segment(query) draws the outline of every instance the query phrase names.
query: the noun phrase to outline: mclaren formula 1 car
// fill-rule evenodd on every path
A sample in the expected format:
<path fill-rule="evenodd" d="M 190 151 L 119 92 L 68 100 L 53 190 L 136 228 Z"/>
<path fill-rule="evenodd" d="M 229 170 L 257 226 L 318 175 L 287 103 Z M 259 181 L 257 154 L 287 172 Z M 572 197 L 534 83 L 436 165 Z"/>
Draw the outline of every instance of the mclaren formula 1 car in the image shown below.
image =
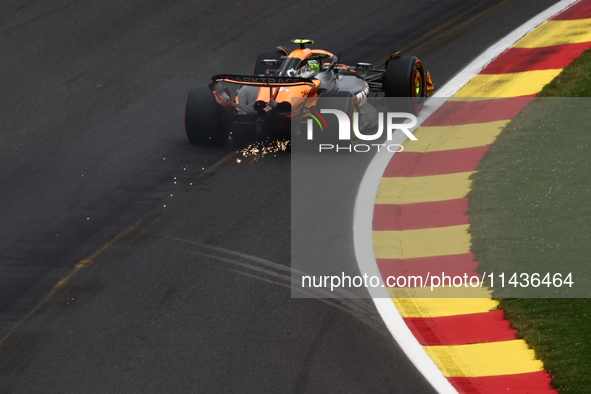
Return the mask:
<path fill-rule="evenodd" d="M 349 113 L 356 111 L 364 118 L 364 107 L 369 96 L 406 97 L 402 110 L 416 114 L 421 111 L 425 98 L 433 94 L 434 88 L 430 76 L 419 59 L 411 56 L 402 56 L 397 52 L 390 54 L 383 69 L 375 69 L 371 63 L 357 63 L 354 67 L 339 63 L 337 55 L 324 50 L 307 48 L 315 42 L 308 39 L 294 39 L 293 43 L 299 44 L 299 48 L 292 50 L 282 46 L 262 52 L 256 60 L 253 75 L 222 74 L 213 76 L 210 84 L 197 85 L 189 92 L 185 112 L 185 130 L 190 143 L 219 145 L 227 143 L 230 135 L 235 144 L 244 145 L 267 138 L 289 138 L 293 119 L 304 119 L 322 98 L 331 99 Z M 237 85 L 232 94 L 227 83 Z M 365 119 L 364 124 L 371 125 L 371 119 Z"/>

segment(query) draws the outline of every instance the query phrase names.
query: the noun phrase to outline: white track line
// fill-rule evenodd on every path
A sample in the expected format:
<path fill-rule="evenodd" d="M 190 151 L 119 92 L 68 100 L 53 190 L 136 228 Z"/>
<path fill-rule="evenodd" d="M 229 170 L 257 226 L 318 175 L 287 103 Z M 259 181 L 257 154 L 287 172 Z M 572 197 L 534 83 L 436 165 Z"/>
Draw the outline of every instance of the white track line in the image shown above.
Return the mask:
<path fill-rule="evenodd" d="M 381 151 L 377 154 L 369 165 L 361 181 L 355 204 L 353 221 L 354 243 L 356 257 L 360 272 L 373 276 L 380 276 L 373 251 L 372 224 L 373 209 L 378 187 L 384 171 L 392 157 L 393 153 Z M 394 339 L 405 353 L 409 359 L 438 393 L 458 393 L 421 346 L 407 326 L 384 288 L 370 288 L 369 290 L 377 309 Z M 454 94 L 484 68 L 488 64 L 530 31 L 579 0 L 562 0 L 531 19 L 494 44 L 470 63 L 440 89 L 434 96 L 441 98 L 450 97 Z M 419 125 L 446 101 L 440 98 L 430 105 L 426 105 L 419 118 Z M 404 139 L 402 134 L 399 139 Z"/>

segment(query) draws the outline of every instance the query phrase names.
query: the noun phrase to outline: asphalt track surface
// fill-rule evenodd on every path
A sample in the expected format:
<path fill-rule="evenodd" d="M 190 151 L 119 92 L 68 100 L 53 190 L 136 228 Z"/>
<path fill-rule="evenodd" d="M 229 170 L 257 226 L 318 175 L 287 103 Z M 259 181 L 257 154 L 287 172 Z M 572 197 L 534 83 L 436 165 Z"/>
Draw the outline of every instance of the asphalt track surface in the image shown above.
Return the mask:
<path fill-rule="evenodd" d="M 393 342 L 370 299 L 323 300 L 291 298 L 289 277 L 290 253 L 290 154 L 237 164 L 231 146 L 218 149 L 190 146 L 184 134 L 182 122 L 185 97 L 191 86 L 219 72 L 251 73 L 256 53 L 299 36 L 314 38 L 319 46 L 341 54 L 343 62 L 378 61 L 396 48 L 421 57 L 439 87 L 488 46 L 555 1 L 386 1 L 363 3 L 349 1 L 284 4 L 257 0 L 230 5 L 213 1 L 62 1 L 43 2 L 10 0 L 0 3 L 0 224 L 0 393 L 294 392 L 371 392 L 428 393 L 433 391 Z M 352 212 L 357 185 L 370 158 L 358 156 L 351 164 L 351 185 L 337 196 L 344 211 Z M 350 216 L 331 226 L 350 227 Z"/>

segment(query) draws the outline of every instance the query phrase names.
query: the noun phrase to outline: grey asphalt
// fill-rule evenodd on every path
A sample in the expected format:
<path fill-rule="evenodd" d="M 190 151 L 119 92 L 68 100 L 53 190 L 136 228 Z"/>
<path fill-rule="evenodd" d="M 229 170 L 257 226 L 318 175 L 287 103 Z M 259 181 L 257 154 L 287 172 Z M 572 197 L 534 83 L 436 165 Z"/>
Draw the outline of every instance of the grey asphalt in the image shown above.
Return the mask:
<path fill-rule="evenodd" d="M 488 46 L 556 1 L 436 1 L 340 1 L 279 3 L 256 0 L 232 4 L 212 1 L 36 1 L 8 0 L 0 4 L 0 336 L 0 393 L 193 393 L 197 392 L 278 393 L 362 393 L 366 392 L 427 393 L 434 392 L 393 341 L 369 299 L 292 299 L 290 291 L 290 154 L 283 153 L 237 164 L 232 147 L 212 148 L 190 146 L 184 134 L 182 119 L 185 99 L 190 87 L 219 72 L 250 73 L 257 53 L 300 36 L 316 39 L 318 46 L 340 54 L 343 62 L 378 61 L 397 48 L 420 57 L 440 86 Z M 349 192 L 339 196 L 343 212 L 352 212 L 357 184 L 369 159 L 365 157 L 352 165 Z M 333 226 L 346 227 L 352 220 L 348 217 Z"/>

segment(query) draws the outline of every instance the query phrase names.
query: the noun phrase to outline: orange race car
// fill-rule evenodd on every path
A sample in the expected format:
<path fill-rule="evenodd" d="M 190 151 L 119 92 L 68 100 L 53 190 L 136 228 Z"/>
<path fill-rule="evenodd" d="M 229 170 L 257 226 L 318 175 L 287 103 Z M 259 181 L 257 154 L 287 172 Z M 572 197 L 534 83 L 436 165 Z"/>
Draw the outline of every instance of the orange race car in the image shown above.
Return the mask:
<path fill-rule="evenodd" d="M 420 60 L 412 56 L 402 56 L 396 51 L 387 58 L 384 69 L 374 69 L 371 63 L 358 63 L 354 66 L 340 64 L 336 55 L 324 50 L 307 48 L 314 41 L 307 39 L 294 39 L 293 43 L 300 44 L 294 51 L 282 46 L 261 52 L 255 63 L 253 75 L 241 75 L 225 74 L 213 76 L 211 84 L 199 84 L 189 92 L 185 112 L 185 131 L 190 142 L 194 144 L 208 144 L 219 145 L 227 143 L 230 135 L 236 145 L 246 145 L 265 138 L 283 136 L 289 138 L 292 120 L 305 118 L 310 111 L 314 111 L 318 99 L 329 98 L 349 112 L 358 111 L 363 118 L 368 96 L 407 97 L 403 110 L 417 114 L 422 108 L 425 98 L 432 95 L 434 90 L 430 75 L 424 68 Z M 224 82 L 238 85 L 233 94 Z"/>

